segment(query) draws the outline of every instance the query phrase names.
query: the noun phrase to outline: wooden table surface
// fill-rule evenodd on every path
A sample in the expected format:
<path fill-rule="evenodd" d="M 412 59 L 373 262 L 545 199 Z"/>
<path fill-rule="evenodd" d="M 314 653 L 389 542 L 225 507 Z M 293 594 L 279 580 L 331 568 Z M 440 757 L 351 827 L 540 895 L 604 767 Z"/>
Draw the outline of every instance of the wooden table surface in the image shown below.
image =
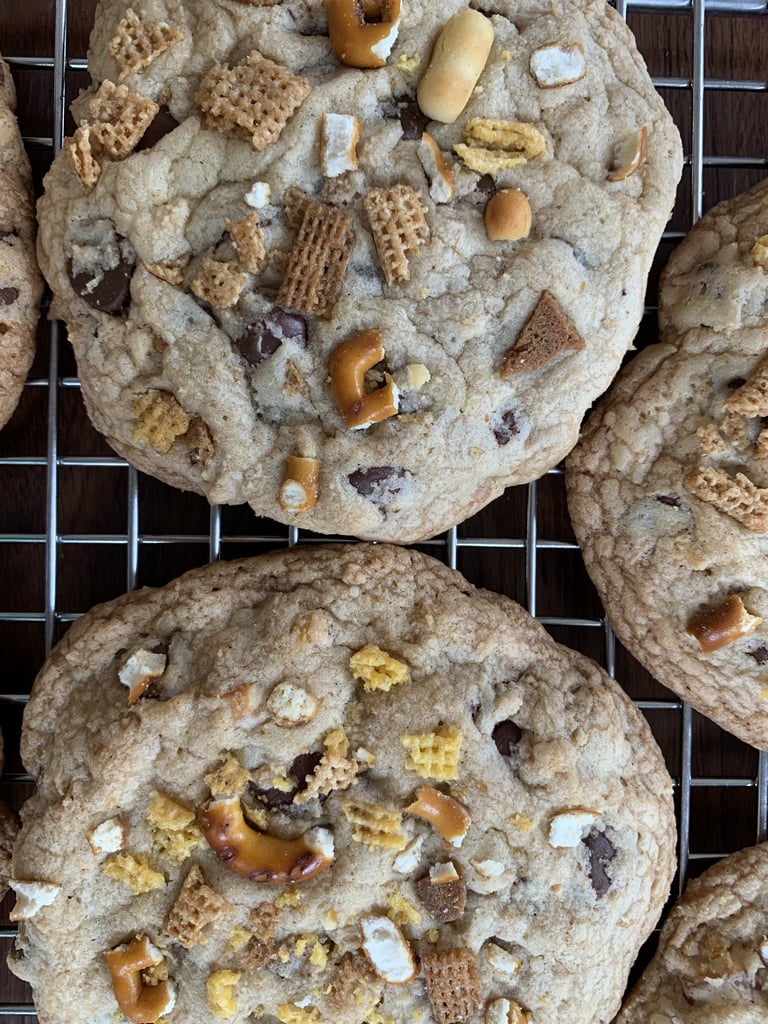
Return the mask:
<path fill-rule="evenodd" d="M 39 352 L 18 410 L 0 436 L 0 709 L 7 754 L 0 796 L 18 808 L 32 789 L 17 755 L 23 702 L 50 644 L 61 636 L 76 615 L 132 586 L 160 584 L 213 557 L 232 558 L 287 545 L 287 528 L 255 517 L 246 507 L 226 508 L 212 514 L 206 502 L 127 470 L 89 425 L 76 384 L 76 369 L 64 333 L 43 320 L 39 330 Z M 687 161 L 674 213 L 653 269 L 638 346 L 654 341 L 657 275 L 679 239 L 698 215 L 720 200 L 735 195 L 768 174 L 768 13 L 720 13 L 672 0 L 667 7 L 628 7 L 627 18 L 650 69 L 681 130 Z M 457 567 L 474 583 L 507 594 L 540 616 L 556 638 L 609 666 L 610 640 L 600 603 L 582 565 L 566 513 L 562 473 L 553 471 L 533 486 L 514 488 L 452 534 L 420 547 Z M 675 780 L 683 833 L 681 851 L 685 875 L 696 875 L 716 857 L 765 838 L 765 766 L 756 752 L 684 708 L 616 644 L 615 673 L 630 695 L 642 703 Z M 56 132 L 55 103 L 56 0 L 0 0 L 0 52 L 10 59 L 19 96 L 19 116 L 39 191 Z M 67 27 L 66 101 L 70 101 L 88 80 L 82 67 L 96 0 L 69 0 Z M 5 954 L 10 944 L 10 895 L 0 906 L 0 1017 L 17 1024 L 37 1018 L 12 1012 L 13 1005 L 29 1003 L 29 990 L 6 971 Z M 695 101 L 701 76 L 706 83 L 701 117 Z M 743 9 L 755 10 L 755 0 L 745 0 Z"/>

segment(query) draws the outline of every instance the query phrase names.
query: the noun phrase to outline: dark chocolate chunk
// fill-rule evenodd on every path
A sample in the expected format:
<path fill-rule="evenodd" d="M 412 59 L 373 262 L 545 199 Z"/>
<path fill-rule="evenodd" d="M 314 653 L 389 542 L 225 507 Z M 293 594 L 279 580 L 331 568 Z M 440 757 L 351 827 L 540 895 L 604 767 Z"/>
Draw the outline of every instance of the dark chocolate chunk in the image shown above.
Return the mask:
<path fill-rule="evenodd" d="M 248 326 L 236 342 L 236 346 L 243 357 L 250 365 L 257 366 L 276 351 L 284 341 L 293 340 L 305 346 L 307 337 L 307 324 L 303 317 L 296 314 L 287 312 L 279 307 L 273 307 L 263 319 Z"/>
<path fill-rule="evenodd" d="M 746 379 L 737 377 L 732 379 L 727 382 L 727 387 L 732 390 L 736 390 L 742 387 L 746 383 Z"/>
<path fill-rule="evenodd" d="M 611 880 L 605 869 L 615 855 L 615 849 L 604 833 L 596 829 L 592 829 L 582 841 L 586 847 L 589 855 L 589 875 L 592 886 L 598 898 L 604 896 L 608 891 L 611 885 Z"/>
<path fill-rule="evenodd" d="M 419 140 L 426 128 L 430 119 L 422 112 L 414 98 L 408 95 L 396 97 L 397 110 L 403 131 L 403 138 L 407 140 Z"/>
<path fill-rule="evenodd" d="M 178 127 L 179 123 L 171 113 L 167 105 L 163 104 L 161 106 L 136 147 L 136 151 L 146 150 L 151 148 L 164 137 Z"/>
<path fill-rule="evenodd" d="M 499 415 L 493 428 L 494 436 L 499 446 L 503 446 L 509 443 L 512 438 L 519 434 L 519 427 L 516 420 L 515 411 L 510 409 L 503 412 Z"/>
<path fill-rule="evenodd" d="M 687 503 L 682 500 L 678 495 L 672 495 L 660 494 L 656 496 L 656 500 L 662 504 L 671 507 L 678 508 L 684 511 L 688 511 L 689 507 Z"/>
<path fill-rule="evenodd" d="M 18 297 L 18 289 L 11 287 L 0 287 L 0 305 L 11 305 Z"/>
<path fill-rule="evenodd" d="M 72 286 L 78 295 L 95 310 L 118 316 L 130 303 L 130 284 L 135 268 L 135 260 L 121 255 L 119 263 L 114 267 L 103 272 L 86 270 L 74 275 L 71 260 L 68 265 L 68 272 Z"/>
<path fill-rule="evenodd" d="M 768 649 L 765 645 L 760 645 L 748 652 L 751 657 L 753 657 L 758 665 L 763 665 L 768 663 Z"/>
<path fill-rule="evenodd" d="M 519 726 L 513 720 L 507 720 L 497 723 L 492 732 L 492 737 L 501 756 L 509 756 L 513 753 L 523 734 Z"/>
<path fill-rule="evenodd" d="M 491 174 L 486 173 L 481 176 L 477 182 L 475 188 L 478 191 L 490 197 L 496 193 L 497 187 Z"/>
<path fill-rule="evenodd" d="M 348 475 L 349 483 L 363 496 L 369 498 L 375 504 L 379 506 L 386 506 L 393 497 L 400 492 L 402 486 L 401 481 L 405 476 L 405 470 L 399 467 L 383 466 L 376 466 L 358 470 Z"/>
<path fill-rule="evenodd" d="M 254 782 L 249 783 L 248 788 L 251 794 L 270 809 L 276 809 L 285 808 L 291 805 L 296 795 L 305 789 L 307 777 L 312 775 L 324 755 L 320 752 L 309 752 L 296 756 L 291 765 L 288 773 L 295 785 L 288 791 L 270 787 L 265 788 L 259 786 Z"/>

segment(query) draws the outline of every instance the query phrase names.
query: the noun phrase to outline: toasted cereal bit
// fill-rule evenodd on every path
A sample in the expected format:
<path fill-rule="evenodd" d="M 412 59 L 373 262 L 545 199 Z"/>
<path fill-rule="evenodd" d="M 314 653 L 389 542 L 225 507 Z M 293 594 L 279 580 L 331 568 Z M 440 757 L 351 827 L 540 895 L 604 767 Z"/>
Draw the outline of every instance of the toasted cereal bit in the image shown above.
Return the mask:
<path fill-rule="evenodd" d="M 227 230 L 237 251 L 238 259 L 242 266 L 251 273 L 259 275 L 266 265 L 266 252 L 263 233 L 260 224 L 260 218 L 256 212 L 237 220 L 226 219 Z"/>
<path fill-rule="evenodd" d="M 391 656 L 375 644 L 367 644 L 351 656 L 349 664 L 354 677 L 363 680 L 365 691 L 381 690 L 388 692 L 393 685 L 401 685 L 407 680 L 408 674 L 407 666 Z"/>
<path fill-rule="evenodd" d="M 768 416 L 768 358 L 764 358 L 745 383 L 734 391 L 723 403 L 723 408 L 744 417 Z"/>
<path fill-rule="evenodd" d="M 705 454 L 715 454 L 725 450 L 726 444 L 718 428 L 717 424 L 713 423 L 708 423 L 697 428 L 696 435 L 700 447 Z"/>
<path fill-rule="evenodd" d="M 206 884 L 201 868 L 197 864 L 193 864 L 184 881 L 164 924 L 164 933 L 187 949 L 199 944 L 205 944 L 209 938 L 205 929 L 215 926 L 234 906 Z"/>
<path fill-rule="evenodd" d="M 347 799 L 342 801 L 342 809 L 352 828 L 352 839 L 371 848 L 377 847 L 402 851 L 406 844 L 406 840 L 401 830 L 401 813 L 375 804 Z"/>
<path fill-rule="evenodd" d="M 303 898 L 302 890 L 297 889 L 289 889 L 279 895 L 275 900 L 275 905 L 278 909 L 289 908 L 295 908 L 301 905 Z"/>
<path fill-rule="evenodd" d="M 534 826 L 534 823 L 532 819 L 524 815 L 517 813 L 513 813 L 508 818 L 510 823 L 519 830 L 528 833 L 532 831 Z"/>
<path fill-rule="evenodd" d="M 236 925 L 232 930 L 226 944 L 226 948 L 233 952 L 240 952 L 247 944 L 252 936 L 251 931 L 247 928 L 241 925 Z"/>
<path fill-rule="evenodd" d="M 201 82 L 195 99 L 205 115 L 208 126 L 223 131 L 232 131 L 249 141 L 259 152 L 278 139 L 289 119 L 309 95 L 311 88 L 307 80 L 294 75 L 287 69 L 254 50 L 245 59 L 230 69 L 219 65 L 214 66 Z"/>
<path fill-rule="evenodd" d="M 337 963 L 329 984 L 328 1001 L 329 1005 L 337 1010 L 342 1011 L 350 1005 L 362 1005 L 369 1002 L 373 1003 L 377 1001 L 382 984 L 376 975 L 368 958 L 361 950 L 345 953 Z"/>
<path fill-rule="evenodd" d="M 295 1003 L 285 1003 L 277 1007 L 277 1019 L 284 1024 L 320 1024 L 321 1021 L 320 1012 L 315 1006 L 300 1007 Z"/>
<path fill-rule="evenodd" d="M 421 963 L 426 983 L 428 997 L 438 1024 L 456 1024 L 470 1018 L 483 997 L 476 955 L 468 948 L 462 946 L 423 954 Z"/>
<path fill-rule="evenodd" d="M 407 898 L 397 891 L 392 891 L 386 894 L 386 900 L 388 908 L 387 915 L 394 923 L 399 925 L 414 924 L 420 924 L 422 920 L 422 913 Z"/>
<path fill-rule="evenodd" d="M 76 174 L 85 188 L 92 189 L 97 183 L 101 175 L 101 166 L 94 156 L 91 135 L 91 125 L 83 125 L 78 128 L 70 139 L 65 140 L 64 149 Z"/>
<path fill-rule="evenodd" d="M 106 79 L 89 102 L 92 134 L 107 155 L 116 160 L 123 159 L 134 150 L 159 110 L 158 104 L 146 96 L 132 92 L 124 85 L 116 86 Z"/>
<path fill-rule="evenodd" d="M 214 1016 L 220 1019 L 228 1019 L 234 1016 L 238 1010 L 238 1005 L 233 991 L 240 979 L 240 974 L 229 970 L 218 970 L 209 976 L 206 983 L 208 1005 Z"/>
<path fill-rule="evenodd" d="M 754 264 L 768 271 L 768 234 L 758 237 L 752 248 L 751 253 Z"/>
<path fill-rule="evenodd" d="M 439 781 L 458 779 L 458 763 L 461 749 L 462 735 L 460 731 L 450 726 L 443 726 L 431 733 L 405 735 L 401 737 L 401 742 L 410 752 L 405 763 L 406 768 L 413 771 L 425 778 L 433 778 Z"/>
<path fill-rule="evenodd" d="M 262 902 L 252 909 L 249 916 L 249 933 L 247 945 L 241 957 L 242 966 L 248 970 L 259 969 L 267 964 L 276 955 L 275 942 L 276 926 L 282 912 L 276 903 Z"/>
<path fill-rule="evenodd" d="M 181 864 L 189 858 L 195 849 L 206 846 L 204 835 L 195 821 L 181 830 L 158 829 L 154 834 L 154 847 L 158 855 L 172 864 L 177 865 Z"/>
<path fill-rule="evenodd" d="M 346 757 L 349 750 L 349 740 L 343 727 L 339 726 L 327 734 L 322 742 L 328 753 L 342 757 Z"/>
<path fill-rule="evenodd" d="M 112 879 L 123 882 L 129 886 L 136 895 L 165 886 L 166 882 L 164 875 L 150 867 L 148 854 L 135 855 L 122 851 L 107 858 L 101 865 L 103 872 Z"/>
<path fill-rule="evenodd" d="M 136 420 L 132 434 L 132 442 L 147 444 L 160 454 L 167 454 L 177 437 L 185 434 L 189 426 L 189 416 L 170 392 L 151 389 L 135 399 L 132 405 L 132 414 Z"/>
<path fill-rule="evenodd" d="M 150 263 L 146 264 L 146 268 L 152 275 L 161 279 L 172 285 L 179 285 L 183 284 L 186 269 L 191 256 L 187 254 L 176 259 Z"/>
<path fill-rule="evenodd" d="M 415 254 L 419 248 L 430 240 L 431 233 L 427 220 L 427 208 L 418 192 L 406 184 L 397 184 L 385 190 L 378 188 L 370 190 L 362 203 L 373 234 L 376 247 L 387 284 L 410 279 L 409 257 Z"/>
<path fill-rule="evenodd" d="M 313 943 L 309 960 L 311 966 L 319 970 L 323 970 L 327 966 L 328 960 L 328 946 L 321 940 L 319 939 Z"/>
<path fill-rule="evenodd" d="M 294 797 L 294 804 L 300 805 L 306 803 L 315 798 L 337 791 L 345 790 L 355 783 L 359 769 L 357 762 L 334 753 L 325 753 L 316 767 L 312 775 L 306 777 L 306 787 Z"/>
<path fill-rule="evenodd" d="M 532 124 L 485 118 L 471 118 L 464 127 L 464 142 L 454 146 L 454 150 L 468 167 L 480 174 L 493 174 L 529 161 L 545 154 L 547 150 L 546 140 L 540 131 Z"/>
<path fill-rule="evenodd" d="M 190 461 L 194 464 L 201 462 L 206 463 L 212 458 L 215 452 L 215 446 L 209 429 L 205 422 L 198 416 L 191 420 L 190 425 L 184 436 L 189 452 Z"/>
<path fill-rule="evenodd" d="M 231 797 L 240 795 L 251 778 L 250 772 L 244 767 L 233 753 L 228 751 L 222 755 L 223 763 L 211 772 L 205 776 L 205 781 L 209 788 L 213 797 Z"/>
<path fill-rule="evenodd" d="M 739 522 L 752 532 L 761 533 L 768 531 L 768 489 L 758 487 L 745 475 L 738 472 L 732 477 L 724 471 L 713 467 L 698 466 L 687 474 L 684 480 L 685 485 L 697 497 Z"/>
<path fill-rule="evenodd" d="M 309 199 L 296 189 L 289 189 L 286 194 L 286 215 L 290 226 L 299 226 L 277 298 L 277 306 L 326 317 L 331 315 L 340 295 L 347 267 L 355 242 L 351 216 L 334 207 Z"/>
<path fill-rule="evenodd" d="M 237 261 L 218 261 L 206 256 L 198 273 L 190 285 L 191 290 L 197 297 L 218 309 L 227 309 L 235 306 L 248 282 L 248 275 L 239 270 Z"/>
<path fill-rule="evenodd" d="M 152 828 L 163 828 L 173 831 L 182 830 L 195 820 L 195 812 L 173 800 L 165 794 L 153 789 L 147 811 L 147 819 Z"/>
<path fill-rule="evenodd" d="M 124 18 L 118 23 L 117 32 L 108 45 L 109 52 L 116 61 L 120 69 L 120 79 L 138 71 L 147 66 L 161 54 L 183 39 L 183 32 L 163 21 L 142 22 L 130 6 L 126 11 Z"/>
<path fill-rule="evenodd" d="M 743 415 L 737 412 L 728 411 L 719 423 L 719 432 L 727 441 L 741 451 L 746 451 L 751 447 L 752 443 L 749 420 Z"/>

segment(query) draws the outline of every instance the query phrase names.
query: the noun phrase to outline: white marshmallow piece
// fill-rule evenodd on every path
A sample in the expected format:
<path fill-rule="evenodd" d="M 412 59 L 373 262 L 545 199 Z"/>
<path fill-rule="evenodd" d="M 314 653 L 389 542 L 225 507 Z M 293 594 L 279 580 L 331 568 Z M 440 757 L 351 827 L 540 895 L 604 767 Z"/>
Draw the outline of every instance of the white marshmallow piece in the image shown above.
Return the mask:
<path fill-rule="evenodd" d="M 324 113 L 322 122 L 321 164 L 323 173 L 326 177 L 337 177 L 348 171 L 355 170 L 358 166 L 356 148 L 361 134 L 362 126 L 359 118 L 353 115 L 332 113 Z"/>

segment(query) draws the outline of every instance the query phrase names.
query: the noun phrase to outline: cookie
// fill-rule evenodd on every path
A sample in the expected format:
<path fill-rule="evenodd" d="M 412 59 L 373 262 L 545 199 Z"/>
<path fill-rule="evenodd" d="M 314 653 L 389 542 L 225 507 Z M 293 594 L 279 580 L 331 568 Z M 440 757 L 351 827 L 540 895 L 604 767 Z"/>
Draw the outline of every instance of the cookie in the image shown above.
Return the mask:
<path fill-rule="evenodd" d="M 762 404 L 768 310 L 768 181 L 710 210 L 672 255 L 661 284 L 660 317 L 662 342 L 641 352 L 630 364 L 585 426 L 583 437 L 566 464 L 569 510 L 586 564 L 620 641 L 659 681 L 723 727 L 756 746 L 768 750 L 768 592 L 761 566 L 768 551 L 768 521 L 764 512 L 768 474 Z"/>
<path fill-rule="evenodd" d="M 433 535 L 470 515 L 512 484 L 534 479 L 559 461 L 575 442 L 582 412 L 611 380 L 638 327 L 650 260 L 673 202 L 681 167 L 680 139 L 621 18 L 602 1 L 490 0 L 477 11 L 464 1 L 366 4 L 340 0 L 248 4 L 237 0 L 153 0 L 130 8 L 120 0 L 101 0 L 88 53 L 93 86 L 73 105 L 79 126 L 48 174 L 40 209 L 42 266 L 54 292 L 54 313 L 67 321 L 90 417 L 115 449 L 142 470 L 218 503 L 249 503 L 257 514 L 319 532 L 407 542 Z M 461 100 L 445 90 L 460 80 Z"/>
<path fill-rule="evenodd" d="M 616 683 L 586 658 L 560 646 L 516 604 L 470 586 L 458 573 L 413 550 L 383 545 L 304 547 L 196 570 L 159 590 L 143 590 L 96 608 L 73 626 L 38 676 L 24 719 L 21 754 L 39 786 L 25 809 L 15 857 L 18 933 L 11 969 L 32 984 L 39 1017 L 48 1024 L 81 1019 L 110 1024 L 118 1013 L 145 1012 L 144 1021 L 244 1021 L 254 1014 L 282 1022 L 463 1021 L 515 1007 L 542 1024 L 609 1020 L 618 1009 L 630 964 L 661 911 L 674 869 L 675 831 L 670 778 L 645 720 Z"/>
<path fill-rule="evenodd" d="M 0 427 L 4 426 L 16 408 L 35 353 L 36 333 L 43 282 L 35 257 L 35 213 L 30 164 L 23 145 L 15 115 L 16 98 L 14 85 L 8 65 L 0 57 Z"/>
<path fill-rule="evenodd" d="M 661 931 L 658 952 L 632 991 L 615 1024 L 638 1024 L 650 1021 L 659 1022 L 729 1024 L 759 1024 L 768 1014 L 768 986 L 766 982 L 768 955 L 768 843 L 730 854 L 689 884 L 683 896 L 672 910 Z"/>

